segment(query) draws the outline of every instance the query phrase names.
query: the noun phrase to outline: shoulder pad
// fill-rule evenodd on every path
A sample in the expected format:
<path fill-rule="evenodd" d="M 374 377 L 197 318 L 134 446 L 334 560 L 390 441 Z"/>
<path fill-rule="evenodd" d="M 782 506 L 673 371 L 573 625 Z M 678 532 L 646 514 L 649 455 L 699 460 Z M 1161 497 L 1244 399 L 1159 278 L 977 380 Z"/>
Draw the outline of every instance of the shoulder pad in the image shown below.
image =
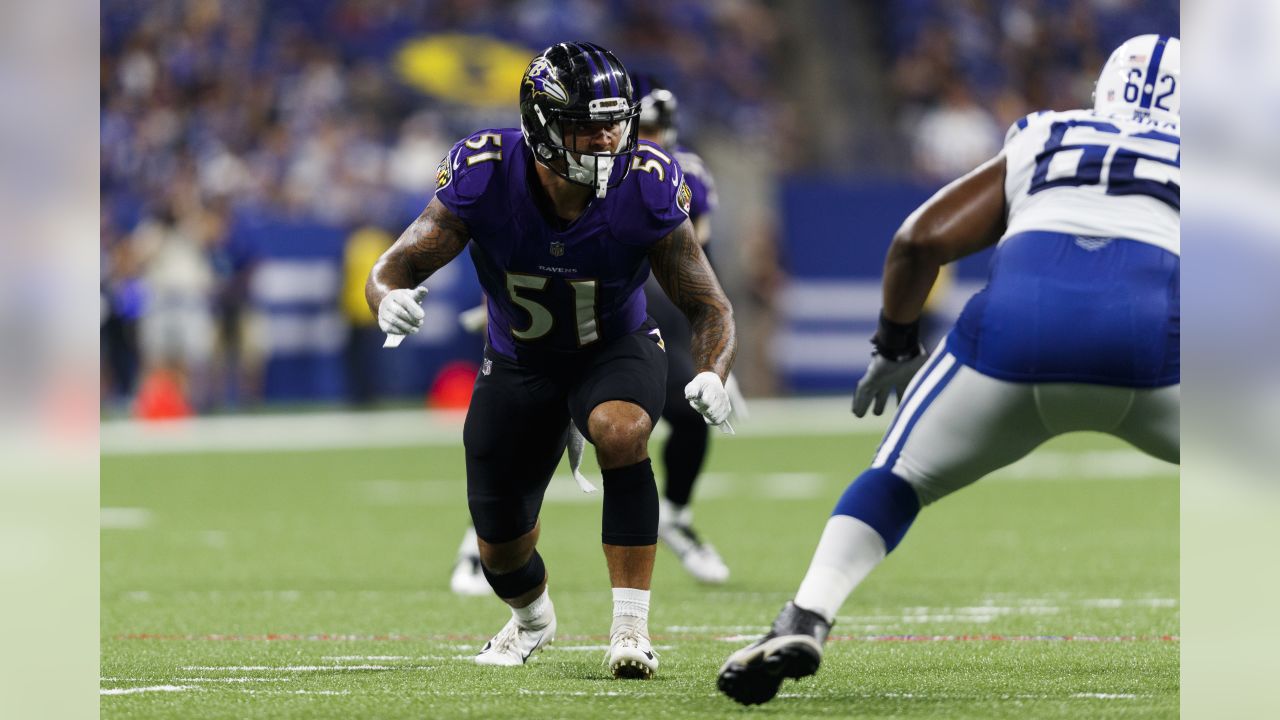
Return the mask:
<path fill-rule="evenodd" d="M 465 219 L 465 212 L 484 192 L 503 165 L 504 154 L 517 151 L 519 147 L 511 147 L 514 139 L 519 140 L 519 132 L 508 129 L 489 129 L 476 132 L 455 144 L 436 168 L 436 197 L 454 213 Z"/>
<path fill-rule="evenodd" d="M 632 160 L 631 172 L 635 174 L 640 193 L 647 207 L 660 212 L 664 212 L 676 203 L 687 215 L 691 193 L 685 180 L 683 170 L 673 154 L 653 143 L 642 141 L 638 145 Z"/>
<path fill-rule="evenodd" d="M 1029 114 L 1021 118 L 1011 125 L 1006 133 L 1005 142 L 1007 144 L 1019 133 L 1042 116 L 1052 113 L 1048 110 L 1041 110 Z"/>
<path fill-rule="evenodd" d="M 622 214 L 614 217 L 626 219 L 628 226 L 638 229 L 646 242 L 656 242 L 688 219 L 692 202 L 692 191 L 685 179 L 683 171 L 673 154 L 654 144 L 642 141 L 637 147 L 631 161 L 630 172 L 632 176 L 627 182 L 633 189 L 627 192 L 639 195 L 639 202 L 629 199 L 619 208 Z"/>

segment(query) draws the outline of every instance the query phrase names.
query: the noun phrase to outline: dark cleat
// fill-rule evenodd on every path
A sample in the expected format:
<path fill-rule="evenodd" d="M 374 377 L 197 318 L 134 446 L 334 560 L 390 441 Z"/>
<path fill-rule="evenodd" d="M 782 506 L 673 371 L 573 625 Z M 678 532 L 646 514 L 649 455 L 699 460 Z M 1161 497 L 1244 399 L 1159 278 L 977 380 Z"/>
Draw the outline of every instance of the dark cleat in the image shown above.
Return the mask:
<path fill-rule="evenodd" d="M 814 674 L 820 665 L 823 647 L 831 626 L 819 614 L 798 607 L 792 602 L 788 602 L 775 620 L 770 631 L 758 641 L 733 653 L 720 670 L 717 684 L 720 690 L 734 700 L 745 705 L 762 704 L 775 697 L 784 678 L 802 678 Z"/>

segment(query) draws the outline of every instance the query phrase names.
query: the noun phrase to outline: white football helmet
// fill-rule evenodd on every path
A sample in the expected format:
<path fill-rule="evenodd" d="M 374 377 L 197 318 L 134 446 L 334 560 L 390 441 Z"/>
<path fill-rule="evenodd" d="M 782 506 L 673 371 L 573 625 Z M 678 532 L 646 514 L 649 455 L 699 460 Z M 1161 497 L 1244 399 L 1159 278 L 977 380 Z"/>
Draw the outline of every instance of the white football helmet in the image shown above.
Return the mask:
<path fill-rule="evenodd" d="M 1180 39 L 1172 36 L 1149 34 L 1134 37 L 1121 44 L 1112 54 L 1104 66 L 1095 87 L 1094 96 L 1094 109 L 1100 113 L 1111 115 L 1144 115 L 1160 121 L 1178 123 L 1180 114 Z"/>

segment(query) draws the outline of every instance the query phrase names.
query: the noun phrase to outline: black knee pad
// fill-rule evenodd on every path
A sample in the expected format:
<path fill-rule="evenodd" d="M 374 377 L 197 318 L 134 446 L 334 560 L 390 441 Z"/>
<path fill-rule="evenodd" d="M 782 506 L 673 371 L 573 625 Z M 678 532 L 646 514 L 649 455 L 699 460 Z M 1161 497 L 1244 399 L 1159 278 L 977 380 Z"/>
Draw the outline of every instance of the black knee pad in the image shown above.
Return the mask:
<path fill-rule="evenodd" d="M 505 599 L 510 599 L 518 597 L 536 588 L 546 577 L 546 571 L 544 563 L 539 553 L 535 550 L 527 563 L 521 567 L 511 572 L 500 574 L 495 574 L 482 564 L 482 571 L 490 585 L 499 597 Z"/>
<path fill-rule="evenodd" d="M 474 494 L 467 497 L 472 522 L 480 538 L 491 544 L 505 543 L 519 538 L 531 532 L 537 525 L 545 489 L 545 485 L 532 491 L 503 496 Z M 479 482 L 473 479 L 480 473 L 473 473 L 468 482 Z"/>
<path fill-rule="evenodd" d="M 657 538 L 658 514 L 658 494 L 650 459 L 646 459 L 638 463 L 620 468 L 602 471 L 604 491 L 602 525 L 602 541 L 606 544 L 622 546 L 644 546 L 656 544 Z"/>

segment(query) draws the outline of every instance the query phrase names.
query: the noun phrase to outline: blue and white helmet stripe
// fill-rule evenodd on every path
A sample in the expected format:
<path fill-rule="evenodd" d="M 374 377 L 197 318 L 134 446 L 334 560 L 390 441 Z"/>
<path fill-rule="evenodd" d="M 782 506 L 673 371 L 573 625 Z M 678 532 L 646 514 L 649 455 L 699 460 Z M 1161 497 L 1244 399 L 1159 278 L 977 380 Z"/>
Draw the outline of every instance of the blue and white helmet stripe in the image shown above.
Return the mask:
<path fill-rule="evenodd" d="M 1180 40 L 1173 36 L 1149 34 L 1134 37 L 1121 44 L 1111 55 L 1101 71 L 1094 93 L 1094 107 L 1096 111 L 1111 115 L 1143 115 L 1165 122 L 1178 122 L 1180 114 Z"/>
<path fill-rule="evenodd" d="M 1150 110 L 1155 96 L 1155 84 L 1159 74 L 1160 66 L 1169 38 L 1168 36 L 1160 35 L 1157 40 L 1143 78 L 1143 90 L 1139 105 L 1143 109 Z"/>

